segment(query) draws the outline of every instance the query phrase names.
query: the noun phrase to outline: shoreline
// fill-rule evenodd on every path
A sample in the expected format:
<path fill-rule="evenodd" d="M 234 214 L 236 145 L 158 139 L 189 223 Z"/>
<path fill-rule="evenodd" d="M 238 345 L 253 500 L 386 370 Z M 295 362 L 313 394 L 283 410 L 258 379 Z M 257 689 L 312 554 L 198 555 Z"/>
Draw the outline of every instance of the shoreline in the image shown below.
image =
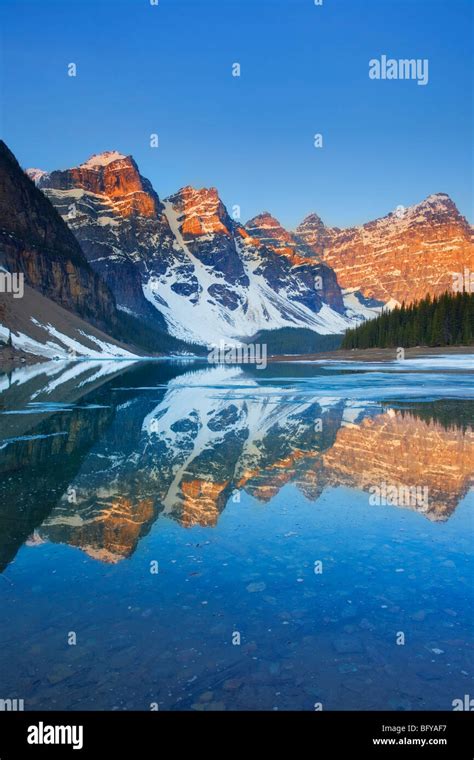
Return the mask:
<path fill-rule="evenodd" d="M 283 363 L 314 362 L 318 361 L 363 362 L 372 363 L 389 362 L 397 360 L 397 348 L 373 348 L 371 349 L 354 349 L 348 350 L 340 349 L 325 352 L 302 354 L 283 354 L 268 356 L 267 360 L 268 364 Z M 9 373 L 16 369 L 50 361 L 51 359 L 27 353 L 9 347 L 0 349 L 0 373 Z M 430 356 L 448 356 L 465 355 L 474 356 L 474 346 L 448 346 L 444 347 L 417 347 L 405 349 L 405 359 L 420 358 Z M 136 361 L 145 360 L 162 360 L 170 357 L 165 354 L 147 357 L 136 356 Z M 172 357 L 174 359 L 190 359 L 200 360 L 204 357 L 194 356 Z M 104 361 L 122 360 L 124 357 L 104 358 Z M 90 361 L 100 361 L 100 357 L 93 357 Z"/>
<path fill-rule="evenodd" d="M 276 363 L 279 362 L 292 362 L 328 360 L 337 361 L 371 362 L 392 361 L 397 360 L 397 348 L 373 348 L 371 349 L 339 349 L 332 351 L 308 354 L 287 354 L 275 355 L 268 357 L 268 362 Z M 429 356 L 464 355 L 474 355 L 474 346 L 462 346 L 428 347 L 424 347 L 405 348 L 405 359 L 411 359 Z"/>

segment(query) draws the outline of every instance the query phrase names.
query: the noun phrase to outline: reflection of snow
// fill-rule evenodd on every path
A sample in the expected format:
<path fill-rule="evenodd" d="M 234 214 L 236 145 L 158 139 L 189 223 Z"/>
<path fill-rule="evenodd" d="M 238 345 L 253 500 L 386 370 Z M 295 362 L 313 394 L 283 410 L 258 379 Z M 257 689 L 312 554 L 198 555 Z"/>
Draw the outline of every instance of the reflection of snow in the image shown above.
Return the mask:
<path fill-rule="evenodd" d="M 45 434 L 31 435 L 19 436 L 7 439 L 2 442 L 0 449 L 4 449 L 9 445 L 13 443 L 46 439 L 61 436 L 66 436 L 69 434 L 66 432 L 58 432 L 56 433 Z"/>
<path fill-rule="evenodd" d="M 314 364 L 329 364 L 333 367 L 340 367 L 343 369 L 362 369 L 367 371 L 382 370 L 389 372 L 394 371 L 400 371 L 413 369 L 438 369 L 440 370 L 453 368 L 458 369 L 474 370 L 474 354 L 465 354 L 451 355 L 427 355 L 422 357 L 408 358 L 403 360 L 379 361 L 368 361 L 325 359 L 300 359 L 295 363 Z"/>
<path fill-rule="evenodd" d="M 182 375 L 171 381 L 163 399 L 143 420 L 142 431 L 149 441 L 151 447 L 163 442 L 175 463 L 172 481 L 164 500 L 165 514 L 173 511 L 180 499 L 182 481 L 192 469 L 192 465 L 206 450 L 217 451 L 228 435 L 238 437 L 240 453 L 236 465 L 236 477 L 250 469 L 258 468 L 260 459 L 265 456 L 265 439 L 269 436 L 281 434 L 288 438 L 298 435 L 302 430 L 312 426 L 319 413 L 341 402 L 340 398 L 330 396 L 310 397 L 293 388 L 285 388 L 279 385 L 277 380 L 270 386 L 260 384 L 240 368 L 219 366 Z M 310 409 L 315 405 L 314 420 Z"/>
<path fill-rule="evenodd" d="M 31 380 L 40 375 L 53 376 L 61 371 L 65 367 L 65 362 L 44 362 L 14 369 L 10 376 L 5 374 L 0 377 L 0 392 L 6 390 L 14 385 L 19 386 Z"/>
<path fill-rule="evenodd" d="M 44 393 L 51 394 L 58 386 L 77 379 L 86 373 L 86 377 L 78 383 L 78 388 L 109 374 L 117 372 L 134 363 L 134 360 L 128 361 L 121 360 L 119 361 L 108 360 L 100 361 L 92 361 L 82 360 L 64 370 L 57 378 L 49 382 L 46 386 L 42 387 L 32 395 L 33 399 Z M 96 369 L 98 370 L 91 375 L 87 374 Z M 64 362 L 61 367 L 64 369 Z"/>
<path fill-rule="evenodd" d="M 26 546 L 33 547 L 42 545 L 48 542 L 47 541 L 46 539 L 39 535 L 39 533 L 35 530 L 28 538 L 25 543 Z"/>

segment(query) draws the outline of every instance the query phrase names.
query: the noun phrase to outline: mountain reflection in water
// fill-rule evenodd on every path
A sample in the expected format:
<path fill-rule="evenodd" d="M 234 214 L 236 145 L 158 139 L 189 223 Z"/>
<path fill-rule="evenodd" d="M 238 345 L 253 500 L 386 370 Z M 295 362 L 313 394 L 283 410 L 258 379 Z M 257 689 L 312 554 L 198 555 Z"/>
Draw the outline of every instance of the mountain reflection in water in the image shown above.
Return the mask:
<path fill-rule="evenodd" d="M 348 398 L 312 396 L 282 382 L 264 383 L 239 368 L 192 369 L 178 374 L 168 367 L 141 370 L 145 380 L 158 373 L 156 386 L 128 385 L 129 374 L 123 380 L 123 388 L 109 380 L 108 386 L 67 407 L 67 402 L 42 401 L 63 385 L 57 381 L 35 388 L 26 410 L 35 414 L 4 414 L 10 425 L 0 456 L 0 470 L 5 501 L 18 513 L 2 522 L 1 557 L 5 566 L 29 531 L 35 529 L 32 541 L 48 540 L 79 547 L 97 559 L 112 563 L 131 555 L 159 517 L 166 515 L 186 527 L 216 525 L 228 502 L 239 503 L 241 490 L 263 504 L 272 500 L 286 484 L 292 484 L 309 500 L 316 503 L 325 488 L 343 486 L 368 492 L 375 485 L 384 483 L 402 487 L 428 487 L 429 503 L 411 506 L 433 521 L 447 520 L 472 484 L 474 469 L 474 432 L 472 426 L 458 423 L 454 413 L 450 425 L 423 412 L 423 405 L 398 408 L 396 403 L 365 402 Z M 15 405 L 15 382 L 10 388 L 11 403 Z M 33 427 L 25 433 L 25 421 Z M 92 371 L 92 383 L 99 373 Z"/>
<path fill-rule="evenodd" d="M 0 376 L 0 554 L 2 613 L 0 645 L 1 698 L 24 698 L 26 710 L 134 709 L 187 710 L 314 710 L 317 703 L 325 710 L 452 709 L 452 701 L 472 692 L 473 657 L 472 526 L 474 451 L 472 373 L 447 366 L 274 364 L 263 371 L 190 362 L 83 362 L 73 366 L 54 362 Z M 372 489 L 386 486 L 403 491 L 426 489 L 427 501 L 374 505 Z M 69 632 L 77 635 L 77 645 L 68 647 Z M 406 645 L 397 646 L 397 633 L 404 632 Z"/>

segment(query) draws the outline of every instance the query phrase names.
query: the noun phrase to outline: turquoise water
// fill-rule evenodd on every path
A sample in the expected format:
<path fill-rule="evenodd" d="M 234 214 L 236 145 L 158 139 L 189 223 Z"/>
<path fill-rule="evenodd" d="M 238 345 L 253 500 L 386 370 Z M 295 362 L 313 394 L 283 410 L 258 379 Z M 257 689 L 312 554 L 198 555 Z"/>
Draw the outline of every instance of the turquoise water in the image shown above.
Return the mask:
<path fill-rule="evenodd" d="M 280 364 L 261 371 L 246 368 L 164 363 L 49 366 L 1 377 L 0 458 L 1 487 L 0 550 L 2 613 L 0 660 L 2 698 L 23 698 L 27 709 L 287 710 L 452 709 L 452 701 L 473 692 L 473 572 L 472 553 L 474 449 L 472 375 L 449 362 L 393 365 Z M 391 504 L 376 496 L 392 487 Z"/>

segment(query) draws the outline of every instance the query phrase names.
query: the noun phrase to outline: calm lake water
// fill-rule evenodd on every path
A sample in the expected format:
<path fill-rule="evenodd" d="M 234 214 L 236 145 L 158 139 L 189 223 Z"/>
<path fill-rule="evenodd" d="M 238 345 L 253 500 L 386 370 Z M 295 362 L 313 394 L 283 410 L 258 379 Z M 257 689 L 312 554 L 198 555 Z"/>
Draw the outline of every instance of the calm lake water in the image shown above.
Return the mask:
<path fill-rule="evenodd" d="M 433 363 L 429 360 L 384 364 L 279 363 L 264 370 L 180 362 L 46 364 L 0 376 L 0 586 L 2 610 L 0 658 L 1 698 L 25 699 L 25 709 L 159 710 L 368 710 L 452 709 L 453 700 L 473 693 L 473 547 L 474 401 L 472 360 L 453 357 Z"/>

